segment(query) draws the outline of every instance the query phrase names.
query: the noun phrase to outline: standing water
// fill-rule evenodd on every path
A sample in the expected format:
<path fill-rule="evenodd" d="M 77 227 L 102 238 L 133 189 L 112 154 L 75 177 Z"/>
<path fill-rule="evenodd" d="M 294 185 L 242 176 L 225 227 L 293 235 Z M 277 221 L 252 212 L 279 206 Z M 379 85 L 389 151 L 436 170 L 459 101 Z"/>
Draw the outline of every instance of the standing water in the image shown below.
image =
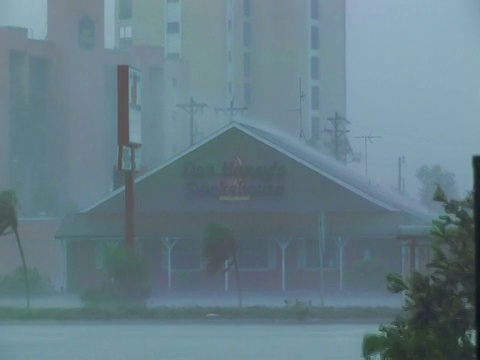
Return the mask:
<path fill-rule="evenodd" d="M 59 324 L 42 322 L 38 323 L 21 324 L 17 323 L 0 325 L 0 359 L 19 360 L 50 360 L 55 359 L 84 360 L 125 360 L 130 359 L 141 360 L 176 359 L 215 360 L 219 359 L 240 360 L 248 359 L 297 360 L 344 360 L 361 359 L 361 346 L 363 335 L 376 330 L 378 326 L 373 324 L 250 324 L 230 322 L 226 323 L 164 323 L 108 322 L 88 323 L 80 322 Z"/>

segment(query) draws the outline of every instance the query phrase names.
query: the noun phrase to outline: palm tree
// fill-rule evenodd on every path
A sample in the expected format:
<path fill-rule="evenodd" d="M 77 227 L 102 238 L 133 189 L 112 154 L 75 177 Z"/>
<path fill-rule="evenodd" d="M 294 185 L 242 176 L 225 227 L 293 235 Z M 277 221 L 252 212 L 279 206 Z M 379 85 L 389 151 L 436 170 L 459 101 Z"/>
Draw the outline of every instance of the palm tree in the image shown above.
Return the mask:
<path fill-rule="evenodd" d="M 18 230 L 18 222 L 17 211 L 18 201 L 15 192 L 12 190 L 6 190 L 1 192 L 0 193 L 0 236 L 8 234 L 7 230 L 11 228 L 14 232 L 22 263 L 24 275 L 26 300 L 26 304 L 28 311 L 30 308 L 30 293 L 26 262 Z"/>
<path fill-rule="evenodd" d="M 204 234 L 202 253 L 207 262 L 207 271 L 210 273 L 215 273 L 221 270 L 224 272 L 228 271 L 230 267 L 234 267 L 238 293 L 239 306 L 242 307 L 242 297 L 239 276 L 237 258 L 237 245 L 234 236 L 233 230 L 219 224 L 211 224 L 206 227 Z M 228 266 L 224 267 L 227 262 Z"/>

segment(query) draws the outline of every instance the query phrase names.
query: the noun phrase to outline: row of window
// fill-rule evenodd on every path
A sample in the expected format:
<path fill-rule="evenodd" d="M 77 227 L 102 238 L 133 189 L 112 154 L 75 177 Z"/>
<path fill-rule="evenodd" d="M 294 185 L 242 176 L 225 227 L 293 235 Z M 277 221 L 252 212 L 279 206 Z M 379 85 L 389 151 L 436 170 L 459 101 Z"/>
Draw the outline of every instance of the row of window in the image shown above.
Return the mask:
<path fill-rule="evenodd" d="M 274 240 L 268 241 L 256 238 L 250 239 L 242 239 L 238 251 L 238 261 L 240 269 L 273 269 L 277 267 L 277 256 L 278 246 Z M 173 249 L 171 253 L 171 261 L 172 269 L 179 270 L 198 270 L 202 268 L 202 262 L 200 242 L 190 241 L 178 241 Z M 302 269 L 308 268 L 313 269 L 319 267 L 319 261 L 318 240 L 314 239 L 302 239 L 289 246 L 296 246 L 297 250 L 297 268 Z M 107 244 L 99 242 L 96 245 L 95 258 L 96 268 L 100 270 L 103 266 L 103 261 Z M 167 260 L 167 251 L 162 251 L 162 268 L 166 270 Z"/>
<path fill-rule="evenodd" d="M 319 26 L 310 26 L 310 46 L 311 50 L 319 50 L 320 46 L 320 41 Z M 313 80 L 319 80 L 320 76 L 320 71 L 319 56 L 310 56 L 310 78 Z M 317 112 L 320 108 L 320 100 L 319 87 L 315 85 L 311 87 L 311 109 Z M 313 116 L 310 118 L 311 122 L 311 133 L 313 141 L 318 141 L 320 136 L 320 120 L 319 116 Z M 308 263 L 312 264 L 313 260 L 309 259 L 314 253 L 318 251 L 318 244 L 306 242 L 304 245 L 306 250 L 305 252 L 306 256 L 306 266 L 309 267 Z M 310 17 L 314 20 L 319 20 L 320 11 L 319 6 L 319 0 L 310 0 Z M 315 264 L 318 266 L 318 256 Z M 312 249 L 311 246 L 316 247 Z"/>
<path fill-rule="evenodd" d="M 118 0 L 119 14 L 119 20 L 128 20 L 132 19 L 132 0 Z M 244 7 L 243 5 L 244 12 L 244 16 L 248 17 L 251 16 L 251 0 L 244 0 Z M 318 0 L 312 0 L 312 19 L 314 12 L 313 10 L 315 1 L 317 3 L 316 12 L 318 17 Z M 167 0 L 167 3 L 178 3 L 180 0 Z"/>
<path fill-rule="evenodd" d="M 311 0 L 310 3 L 310 10 L 311 18 L 315 20 L 318 20 L 319 18 L 319 0 Z"/>

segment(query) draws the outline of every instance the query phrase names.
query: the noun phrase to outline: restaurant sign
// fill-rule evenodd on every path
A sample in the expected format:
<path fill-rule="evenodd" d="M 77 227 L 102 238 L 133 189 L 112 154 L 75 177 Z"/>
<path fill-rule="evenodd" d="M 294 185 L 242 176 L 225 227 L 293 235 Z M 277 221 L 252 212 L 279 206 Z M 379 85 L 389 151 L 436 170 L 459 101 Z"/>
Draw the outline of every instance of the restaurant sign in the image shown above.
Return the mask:
<path fill-rule="evenodd" d="M 186 184 L 186 194 L 187 198 L 215 198 L 221 200 L 249 200 L 253 198 L 258 198 L 277 197 L 284 194 L 285 166 L 275 161 L 270 163 L 250 165 L 245 163 L 238 155 L 233 161 L 225 161 L 222 165 L 206 164 L 198 164 L 191 162 L 184 163 L 183 174 Z"/>

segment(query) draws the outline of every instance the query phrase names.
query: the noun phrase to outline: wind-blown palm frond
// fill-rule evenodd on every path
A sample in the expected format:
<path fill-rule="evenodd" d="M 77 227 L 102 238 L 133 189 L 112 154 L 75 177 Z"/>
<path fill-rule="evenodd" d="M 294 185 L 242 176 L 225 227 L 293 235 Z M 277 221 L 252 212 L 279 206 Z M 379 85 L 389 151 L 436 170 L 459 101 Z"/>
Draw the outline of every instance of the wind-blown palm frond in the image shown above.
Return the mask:
<path fill-rule="evenodd" d="M 7 231 L 10 227 L 14 232 L 22 263 L 25 281 L 26 303 L 28 310 L 30 307 L 30 293 L 26 262 L 18 230 L 18 223 L 17 210 L 18 202 L 16 194 L 13 190 L 5 190 L 0 193 L 0 236 L 7 234 Z"/>
<path fill-rule="evenodd" d="M 241 290 L 236 256 L 237 250 L 237 246 L 234 237 L 234 232 L 229 228 L 219 224 L 209 224 L 205 229 L 203 241 L 202 254 L 207 263 L 207 271 L 210 273 L 214 273 L 222 270 L 227 271 L 230 266 L 234 267 L 239 297 L 239 306 L 242 307 Z M 227 269 L 224 268 L 226 262 L 230 263 Z"/>

